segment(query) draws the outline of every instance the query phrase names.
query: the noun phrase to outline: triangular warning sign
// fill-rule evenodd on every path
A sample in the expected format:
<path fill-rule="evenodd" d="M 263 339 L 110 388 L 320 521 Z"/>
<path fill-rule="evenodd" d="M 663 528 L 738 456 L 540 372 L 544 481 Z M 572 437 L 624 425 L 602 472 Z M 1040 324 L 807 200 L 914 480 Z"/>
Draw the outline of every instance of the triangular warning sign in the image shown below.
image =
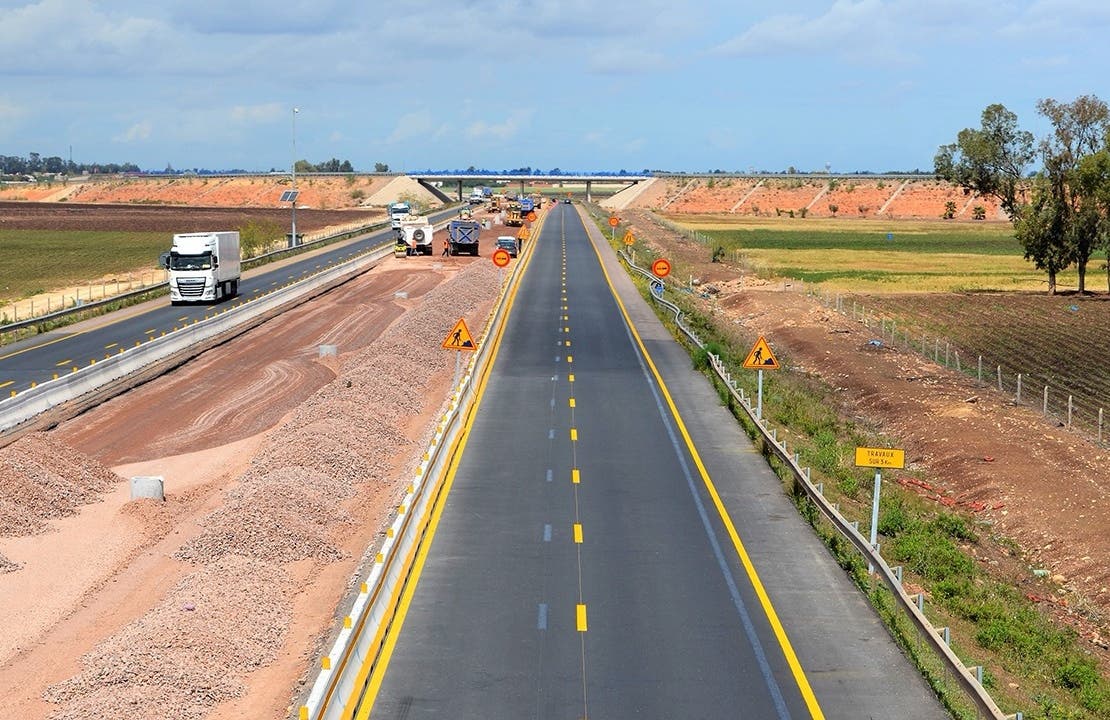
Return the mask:
<path fill-rule="evenodd" d="M 460 318 L 452 329 L 445 338 L 442 344 L 443 349 L 456 350 L 464 350 L 475 351 L 477 347 L 467 326 L 464 319 Z"/>
<path fill-rule="evenodd" d="M 779 369 L 779 364 L 764 337 L 760 336 L 756 343 L 743 362 L 743 367 L 749 369 Z"/>

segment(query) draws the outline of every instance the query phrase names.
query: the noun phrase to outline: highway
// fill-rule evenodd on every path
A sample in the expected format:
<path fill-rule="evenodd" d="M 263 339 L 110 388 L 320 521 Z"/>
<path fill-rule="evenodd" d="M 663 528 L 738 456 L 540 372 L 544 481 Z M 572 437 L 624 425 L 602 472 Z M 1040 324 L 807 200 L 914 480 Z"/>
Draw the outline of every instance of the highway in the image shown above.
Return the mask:
<path fill-rule="evenodd" d="M 266 266 L 241 278 L 239 296 L 220 303 L 171 306 L 168 297 L 152 301 L 142 313 L 122 312 L 35 336 L 0 348 L 0 398 L 50 380 L 55 376 L 70 373 L 134 346 L 171 333 L 176 329 L 198 322 L 211 315 L 237 307 L 263 294 L 311 275 L 326 267 L 343 262 L 392 240 L 392 230 L 385 229 L 348 242 L 305 254 L 279 266 Z M 454 209 L 431 214 L 432 222 L 438 222 L 454 214 Z M 167 249 L 171 241 L 167 235 Z"/>
<path fill-rule="evenodd" d="M 551 210 L 532 250 L 490 374 L 458 463 L 446 478 L 446 498 L 433 519 L 378 663 L 369 677 L 356 718 L 560 718 L 936 718 L 947 716 L 866 603 L 785 497 L 781 484 L 637 293 L 607 248 L 597 250 L 573 206 L 561 204 Z"/>

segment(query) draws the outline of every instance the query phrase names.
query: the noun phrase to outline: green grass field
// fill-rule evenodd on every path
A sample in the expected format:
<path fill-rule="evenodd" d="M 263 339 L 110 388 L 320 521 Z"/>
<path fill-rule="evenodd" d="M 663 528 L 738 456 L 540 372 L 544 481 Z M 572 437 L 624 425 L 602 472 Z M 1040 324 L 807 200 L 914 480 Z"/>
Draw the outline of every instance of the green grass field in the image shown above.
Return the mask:
<path fill-rule="evenodd" d="M 1046 289 L 1046 276 L 1025 259 L 1008 223 L 954 223 L 939 221 L 890 221 L 864 220 L 700 217 L 676 216 L 669 219 L 698 232 L 726 251 L 726 258 L 739 261 L 761 275 L 792 278 L 822 285 L 828 290 L 862 292 L 925 292 Z M 1062 290 L 1076 285 L 1076 276 L 1073 270 L 1057 278 Z"/>
<path fill-rule="evenodd" d="M 166 232 L 59 231 L 31 230 L 0 230 L 0 303 L 8 302 L 47 291 L 85 283 L 109 276 L 156 269 L 159 255 L 167 249 Z"/>

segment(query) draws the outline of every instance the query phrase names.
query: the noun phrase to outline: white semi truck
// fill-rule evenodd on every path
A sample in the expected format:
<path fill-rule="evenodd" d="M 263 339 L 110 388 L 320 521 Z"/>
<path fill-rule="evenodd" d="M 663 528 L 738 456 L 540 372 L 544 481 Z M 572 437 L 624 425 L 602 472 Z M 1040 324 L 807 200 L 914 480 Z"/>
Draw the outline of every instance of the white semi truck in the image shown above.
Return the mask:
<path fill-rule="evenodd" d="M 192 302 L 216 302 L 237 295 L 241 271 L 240 237 L 238 232 L 222 231 L 214 232 L 174 234 L 172 247 L 165 260 L 165 266 L 169 274 L 170 299 L 173 305 Z"/>

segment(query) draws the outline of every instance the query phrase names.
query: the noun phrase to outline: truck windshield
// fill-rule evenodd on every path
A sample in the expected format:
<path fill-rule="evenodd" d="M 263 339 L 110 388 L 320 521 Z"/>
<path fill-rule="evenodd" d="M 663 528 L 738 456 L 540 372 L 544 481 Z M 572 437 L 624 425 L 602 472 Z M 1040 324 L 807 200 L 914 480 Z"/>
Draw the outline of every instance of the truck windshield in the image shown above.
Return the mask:
<path fill-rule="evenodd" d="M 212 254 L 207 252 L 200 255 L 180 255 L 175 253 L 170 255 L 170 270 L 186 271 L 207 270 L 212 269 Z"/>

